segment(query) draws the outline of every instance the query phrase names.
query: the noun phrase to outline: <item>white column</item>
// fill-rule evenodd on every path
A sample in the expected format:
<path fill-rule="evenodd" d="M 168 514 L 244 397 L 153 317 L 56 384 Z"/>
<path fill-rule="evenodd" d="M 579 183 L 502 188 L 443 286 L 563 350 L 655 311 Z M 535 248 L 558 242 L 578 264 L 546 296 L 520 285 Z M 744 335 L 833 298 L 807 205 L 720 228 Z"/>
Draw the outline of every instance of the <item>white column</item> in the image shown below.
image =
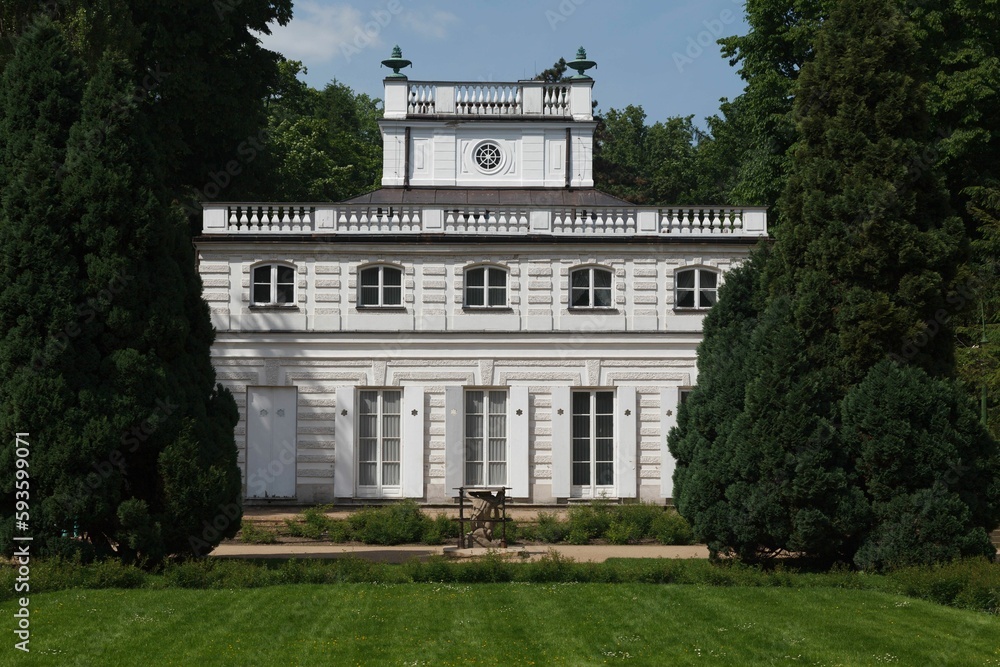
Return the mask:
<path fill-rule="evenodd" d="M 335 440 L 334 497 L 347 498 L 353 497 L 355 493 L 355 456 L 354 452 L 355 432 L 355 389 L 352 385 L 348 387 L 339 387 L 336 392 Z"/>
<path fill-rule="evenodd" d="M 637 494 L 637 469 L 636 465 L 637 447 L 637 400 L 635 387 L 624 386 L 617 389 L 617 402 L 615 418 L 616 424 L 616 460 L 617 494 L 619 498 L 635 498 Z"/>
<path fill-rule="evenodd" d="M 571 488 L 571 392 L 569 387 L 553 387 L 552 392 L 552 464 L 552 497 L 557 498 L 569 498 Z"/>
<path fill-rule="evenodd" d="M 508 418 L 510 423 L 508 442 L 508 484 L 511 488 L 511 496 L 515 498 L 526 498 L 530 497 L 529 399 L 528 386 L 512 386 L 510 390 L 509 413 Z"/>
<path fill-rule="evenodd" d="M 661 495 L 664 499 L 672 497 L 672 476 L 676 466 L 676 462 L 667 445 L 669 432 L 677 423 L 677 413 L 679 406 L 680 388 L 675 386 L 662 389 L 660 399 L 661 459 L 660 469 L 661 487 Z"/>
<path fill-rule="evenodd" d="M 404 498 L 421 498 L 425 497 L 424 480 L 425 407 L 424 402 L 424 388 L 419 386 L 408 386 L 403 388 L 402 409 L 402 494 Z"/>
<path fill-rule="evenodd" d="M 458 497 L 458 487 L 463 484 L 464 448 L 464 423 L 463 388 L 459 386 L 447 386 L 445 392 L 445 495 L 449 497 Z"/>

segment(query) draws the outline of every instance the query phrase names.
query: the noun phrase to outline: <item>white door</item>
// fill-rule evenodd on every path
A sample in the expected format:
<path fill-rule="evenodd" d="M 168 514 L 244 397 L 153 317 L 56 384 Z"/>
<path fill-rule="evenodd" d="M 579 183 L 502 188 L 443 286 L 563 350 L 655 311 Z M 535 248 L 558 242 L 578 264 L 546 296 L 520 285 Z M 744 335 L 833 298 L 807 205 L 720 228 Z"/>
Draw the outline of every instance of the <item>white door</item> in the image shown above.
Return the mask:
<path fill-rule="evenodd" d="M 297 395 L 295 387 L 249 387 L 247 406 L 247 491 L 246 498 L 295 498 L 296 432 L 296 416 Z"/>

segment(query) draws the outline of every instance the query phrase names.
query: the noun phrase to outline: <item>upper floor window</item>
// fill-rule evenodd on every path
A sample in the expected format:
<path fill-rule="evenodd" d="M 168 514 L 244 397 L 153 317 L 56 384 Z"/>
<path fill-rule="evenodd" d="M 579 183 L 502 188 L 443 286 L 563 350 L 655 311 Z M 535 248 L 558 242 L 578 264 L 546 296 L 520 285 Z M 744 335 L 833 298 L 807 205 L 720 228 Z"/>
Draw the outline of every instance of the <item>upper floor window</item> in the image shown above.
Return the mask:
<path fill-rule="evenodd" d="M 358 307 L 397 307 L 402 305 L 402 270 L 394 267 L 378 265 L 366 268 L 360 271 L 360 282 Z"/>
<path fill-rule="evenodd" d="M 506 308 L 508 304 L 507 299 L 507 271 L 500 267 L 489 266 L 468 269 L 465 274 L 465 306 L 471 308 Z"/>
<path fill-rule="evenodd" d="M 499 145 L 492 141 L 484 141 L 477 146 L 474 151 L 474 159 L 476 164 L 481 171 L 487 174 L 493 174 L 500 170 L 504 162 L 504 157 L 503 152 Z"/>
<path fill-rule="evenodd" d="M 687 269 L 676 272 L 676 287 L 675 308 L 708 309 L 717 302 L 718 281 L 719 274 L 715 271 L 707 269 Z"/>
<path fill-rule="evenodd" d="M 265 264 L 254 268 L 252 272 L 252 305 L 259 306 L 294 305 L 295 279 L 295 267 L 279 264 Z"/>
<path fill-rule="evenodd" d="M 610 270 L 594 267 L 575 269 L 570 274 L 570 308 L 612 308 L 612 274 Z"/>

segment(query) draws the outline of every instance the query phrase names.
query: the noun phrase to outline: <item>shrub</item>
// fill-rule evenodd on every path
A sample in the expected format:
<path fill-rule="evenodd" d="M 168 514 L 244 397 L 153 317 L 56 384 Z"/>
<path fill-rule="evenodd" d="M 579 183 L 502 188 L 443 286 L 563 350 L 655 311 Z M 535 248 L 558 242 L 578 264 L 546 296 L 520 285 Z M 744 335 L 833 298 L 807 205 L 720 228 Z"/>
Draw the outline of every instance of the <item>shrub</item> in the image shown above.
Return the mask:
<path fill-rule="evenodd" d="M 522 566 L 523 579 L 530 582 L 542 583 L 549 582 L 560 582 L 573 580 L 574 570 L 573 566 L 574 562 L 572 558 L 562 556 L 555 549 L 551 549 L 536 562 L 526 564 Z"/>
<path fill-rule="evenodd" d="M 345 520 L 331 520 L 327 533 L 327 539 L 332 542 L 338 543 L 349 542 L 354 539 L 350 524 Z"/>
<path fill-rule="evenodd" d="M 569 530 L 570 534 L 585 535 L 588 540 L 602 537 L 608 529 L 612 519 L 612 515 L 609 504 L 605 501 L 595 501 L 589 505 L 575 506 L 570 508 L 568 515 Z M 587 542 L 571 542 L 575 544 Z"/>
<path fill-rule="evenodd" d="M 590 537 L 587 532 L 580 528 L 575 528 L 570 530 L 566 537 L 566 542 L 575 545 L 584 545 L 590 543 Z"/>
<path fill-rule="evenodd" d="M 365 509 L 355 513 L 348 520 L 353 533 L 358 540 L 366 544 L 394 545 L 420 542 L 427 523 L 432 521 L 421 512 L 417 504 L 411 500 L 404 501 L 383 507 Z"/>
<path fill-rule="evenodd" d="M 538 512 L 537 519 L 536 534 L 538 539 L 543 542 L 550 543 L 558 543 L 563 541 L 569 531 L 567 524 L 559 519 L 554 513 Z"/>
<path fill-rule="evenodd" d="M 654 504 L 646 503 L 615 505 L 611 510 L 612 524 L 616 523 L 634 526 L 629 541 L 635 542 L 647 537 L 652 537 L 652 526 L 654 521 L 664 513 L 664 508 Z M 610 542 L 611 537 L 607 536 Z"/>
<path fill-rule="evenodd" d="M 336 534 L 328 538 L 334 541 L 348 541 L 342 527 L 337 527 L 339 522 L 329 517 L 325 514 L 333 509 L 333 504 L 308 507 L 300 513 L 298 520 L 285 520 L 286 529 L 291 536 L 318 540 L 331 533 Z"/>
<path fill-rule="evenodd" d="M 241 527 L 240 536 L 241 542 L 253 544 L 272 544 L 277 543 L 277 536 L 274 531 L 262 529 L 258 527 L 253 523 L 244 519 Z"/>
<path fill-rule="evenodd" d="M 1000 614 L 1000 565 L 983 558 L 959 560 L 943 565 L 904 567 L 888 573 L 886 578 L 895 586 L 895 592 L 909 596 L 928 600 L 941 604 Z"/>
<path fill-rule="evenodd" d="M 449 518 L 446 514 L 440 513 L 433 519 L 425 519 L 421 542 L 430 545 L 437 545 L 442 544 L 452 538 L 457 539 L 460 528 L 457 522 Z"/>
<path fill-rule="evenodd" d="M 632 520 L 624 520 L 617 518 L 611 522 L 604 535 L 608 542 L 612 544 L 620 545 L 638 542 L 643 538 L 645 532 L 642 526 L 638 523 Z"/>
<path fill-rule="evenodd" d="M 653 522 L 650 529 L 652 536 L 662 544 L 671 545 L 684 545 L 691 544 L 693 540 L 693 534 L 690 526 L 687 521 L 671 508 L 659 514 Z"/>
<path fill-rule="evenodd" d="M 455 565 L 456 573 L 456 580 L 463 583 L 500 583 L 512 581 L 514 577 L 515 568 L 519 566 L 508 562 L 496 552 L 491 550 L 483 558 Z"/>

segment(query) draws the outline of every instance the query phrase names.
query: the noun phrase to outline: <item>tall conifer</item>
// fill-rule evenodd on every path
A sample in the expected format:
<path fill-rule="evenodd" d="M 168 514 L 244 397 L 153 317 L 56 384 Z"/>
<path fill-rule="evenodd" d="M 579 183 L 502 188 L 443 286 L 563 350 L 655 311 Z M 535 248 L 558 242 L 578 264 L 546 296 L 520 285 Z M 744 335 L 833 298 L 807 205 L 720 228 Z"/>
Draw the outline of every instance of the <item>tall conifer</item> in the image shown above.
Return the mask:
<path fill-rule="evenodd" d="M 938 447 L 939 475 L 904 477 L 888 497 L 873 486 L 879 476 L 862 462 L 873 456 L 871 447 L 888 447 L 887 421 L 858 423 L 857 395 L 881 386 L 894 364 L 906 365 L 907 391 L 923 391 L 959 406 L 958 390 L 945 380 L 955 370 L 949 321 L 955 299 L 950 287 L 965 248 L 964 225 L 951 211 L 941 179 L 926 156 L 934 147 L 926 107 L 926 79 L 911 29 L 895 3 L 888 0 L 843 0 L 818 30 L 814 58 L 802 68 L 795 102 L 799 139 L 793 149 L 789 176 L 779 205 L 782 222 L 761 279 L 768 296 L 751 334 L 737 348 L 742 392 L 731 387 L 727 393 L 738 404 L 719 419 L 730 426 L 711 443 L 715 457 L 682 456 L 675 476 L 682 513 L 696 491 L 701 505 L 715 507 L 710 523 L 689 512 L 696 531 L 715 549 L 753 559 L 788 550 L 828 561 L 847 560 L 875 568 L 907 562 L 901 544 L 915 562 L 983 552 L 984 530 L 999 521 L 997 485 L 974 486 L 996 470 L 997 446 L 956 407 L 941 413 L 954 419 L 913 425 L 914 447 Z M 967 507 L 943 533 L 921 532 L 915 507 L 953 509 L 956 502 Z M 705 431 L 693 427 L 683 410 L 679 428 L 669 437 L 673 452 L 696 448 Z M 916 419 L 903 391 L 886 395 L 885 411 Z M 718 382 L 709 363 L 691 400 L 694 406 Z M 708 325 L 700 357 L 718 346 Z M 909 528 L 919 536 L 913 541 L 895 539 Z M 712 477 L 712 486 L 684 483 Z M 719 309 L 729 293 L 721 290 Z M 955 548 L 937 548 L 950 541 Z"/>
<path fill-rule="evenodd" d="M 7 256 L 39 256 L 38 240 L 57 236 L 62 255 L 47 258 L 32 279 L 11 274 L 16 286 L 28 279 L 31 289 L 0 286 L 4 324 L 13 323 L 15 331 L 2 341 L 5 378 L 0 385 L 9 414 L 3 416 L 5 431 L 26 430 L 32 433 L 33 535 L 49 552 L 84 545 L 128 559 L 158 559 L 172 554 L 203 553 L 238 529 L 240 478 L 232 432 L 238 417 L 232 395 L 216 384 L 209 354 L 213 334 L 183 216 L 170 206 L 162 181 L 163 162 L 133 95 L 131 67 L 109 50 L 87 83 L 57 169 L 51 169 L 51 188 L 41 191 L 29 184 L 3 206 L 1 250 Z M 57 31 L 45 25 L 25 37 L 4 76 L 0 100 L 7 102 L 22 83 L 13 79 L 22 63 L 47 71 L 70 71 L 52 54 L 66 51 Z M 25 123 L 28 107 L 1 104 L 5 124 Z M 32 163 L 16 158 L 5 182 L 16 182 Z M 19 195 L 35 203 L 34 209 L 14 206 Z M 12 232 L 27 226 L 35 237 L 16 237 Z M 45 291 L 59 288 L 58 300 L 45 299 Z M 9 545 L 9 516 L 3 540 Z"/>

